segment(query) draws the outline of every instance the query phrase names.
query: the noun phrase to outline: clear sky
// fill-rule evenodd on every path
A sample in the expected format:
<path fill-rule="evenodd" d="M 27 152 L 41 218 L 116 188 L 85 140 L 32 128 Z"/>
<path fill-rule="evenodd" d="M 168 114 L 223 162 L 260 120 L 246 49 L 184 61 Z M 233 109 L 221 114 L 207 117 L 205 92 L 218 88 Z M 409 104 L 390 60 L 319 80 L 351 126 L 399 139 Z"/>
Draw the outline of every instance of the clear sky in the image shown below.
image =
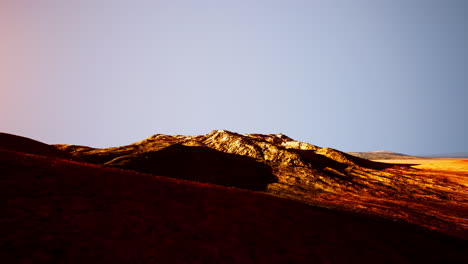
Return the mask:
<path fill-rule="evenodd" d="M 143 139 L 155 133 L 191 135 L 205 134 L 215 129 L 226 129 L 241 133 L 283 133 L 297 140 L 345 151 L 387 150 L 412 154 L 468 152 L 468 1 L 464 0 L 282 0 L 239 0 L 233 1 L 205 0 L 0 0 L 0 131 L 26 136 L 48 143 L 82 144 L 96 147 L 119 146 Z"/>

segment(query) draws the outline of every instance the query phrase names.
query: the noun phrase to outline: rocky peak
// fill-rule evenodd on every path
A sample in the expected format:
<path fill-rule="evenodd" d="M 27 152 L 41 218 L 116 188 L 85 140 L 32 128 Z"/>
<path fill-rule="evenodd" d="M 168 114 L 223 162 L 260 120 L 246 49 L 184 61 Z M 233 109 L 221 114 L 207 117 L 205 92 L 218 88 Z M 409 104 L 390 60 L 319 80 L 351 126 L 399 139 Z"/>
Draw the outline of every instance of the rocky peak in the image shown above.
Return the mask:
<path fill-rule="evenodd" d="M 315 156 L 315 160 L 324 159 L 316 156 L 320 155 L 348 165 L 355 165 L 354 162 L 347 158 L 346 154 L 336 150 L 326 148 L 322 148 L 308 143 L 297 141 L 281 133 L 273 134 L 246 134 L 244 135 L 226 130 L 214 130 L 203 136 L 183 136 L 179 135 L 173 136 L 157 134 L 134 144 L 141 150 L 145 151 L 156 150 L 174 144 L 181 144 L 187 146 L 202 146 L 217 150 L 226 153 L 249 157 L 259 161 L 274 165 L 279 165 L 309 167 L 315 167 L 310 161 L 310 157 Z M 305 156 L 309 157 L 308 161 L 305 157 Z"/>
<path fill-rule="evenodd" d="M 214 130 L 208 134 L 204 136 L 205 140 L 223 142 L 236 140 L 239 141 L 240 141 L 245 138 L 244 137 L 243 135 L 233 132 L 225 130 Z"/>
<path fill-rule="evenodd" d="M 259 134 L 248 134 L 244 135 L 224 130 L 216 130 L 204 137 L 202 143 L 208 147 L 219 151 L 248 157 L 271 164 L 279 164 L 301 166 L 308 166 L 302 160 L 301 156 L 296 152 L 285 147 L 292 139 L 286 136 L 278 134 L 263 135 Z"/>

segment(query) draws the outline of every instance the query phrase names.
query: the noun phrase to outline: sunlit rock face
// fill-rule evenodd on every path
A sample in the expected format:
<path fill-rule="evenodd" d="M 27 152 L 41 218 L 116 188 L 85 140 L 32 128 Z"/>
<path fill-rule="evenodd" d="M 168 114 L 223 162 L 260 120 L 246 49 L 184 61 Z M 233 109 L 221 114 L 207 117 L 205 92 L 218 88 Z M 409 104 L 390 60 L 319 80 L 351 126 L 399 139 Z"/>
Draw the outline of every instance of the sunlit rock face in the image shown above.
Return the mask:
<path fill-rule="evenodd" d="M 466 203 L 468 196 L 466 177 L 463 173 L 434 173 L 402 166 L 397 166 L 369 161 L 329 148 L 323 148 L 303 142 L 296 141 L 282 134 L 248 134 L 244 135 L 224 130 L 215 130 L 208 134 L 200 136 L 174 136 L 158 134 L 130 145 L 115 148 L 99 149 L 66 145 L 57 145 L 58 149 L 67 151 L 77 158 L 96 164 L 140 171 L 165 176 L 266 192 L 279 196 L 329 208 L 336 208 L 380 216 L 398 221 L 408 222 L 463 237 L 467 236 L 468 222 L 464 213 L 468 208 Z"/>

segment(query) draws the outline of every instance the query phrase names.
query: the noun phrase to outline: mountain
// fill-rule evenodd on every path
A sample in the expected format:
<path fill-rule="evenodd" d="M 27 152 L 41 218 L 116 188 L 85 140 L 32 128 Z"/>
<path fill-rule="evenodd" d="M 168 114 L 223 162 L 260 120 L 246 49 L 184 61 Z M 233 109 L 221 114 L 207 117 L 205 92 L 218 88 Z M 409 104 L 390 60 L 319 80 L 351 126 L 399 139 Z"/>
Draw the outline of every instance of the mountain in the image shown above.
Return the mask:
<path fill-rule="evenodd" d="M 34 147 L 0 148 L 0 191 L 2 211 L 0 218 L 0 262 L 6 263 L 270 263 L 414 263 L 464 263 L 468 261 L 466 240 L 449 236 L 412 225 L 391 221 L 376 217 L 322 208 L 261 193 L 156 176 L 132 171 L 105 167 L 37 153 L 37 146 L 34 142 Z M 133 145 L 143 151 L 151 149 L 162 136 Z M 289 157 L 276 157 L 288 164 Z M 19 144 L 31 142 L 21 137 Z M 123 149 L 112 149 L 113 154 L 118 153 Z M 76 147 L 75 150 L 85 151 L 86 148 Z M 98 150 L 86 149 L 90 152 L 99 153 Z M 107 150 L 96 156 L 102 158 Z"/>
<path fill-rule="evenodd" d="M 433 172 L 402 166 L 374 162 L 347 154 L 334 149 L 324 148 L 294 140 L 282 134 L 248 134 L 244 135 L 224 130 L 216 130 L 206 135 L 194 136 L 173 136 L 157 134 L 146 139 L 126 146 L 102 149 L 68 145 L 56 145 L 59 150 L 68 152 L 78 159 L 103 166 L 131 170 L 163 176 L 264 192 L 281 197 L 296 200 L 312 205 L 382 217 L 390 220 L 410 223 L 456 236 L 467 238 L 468 221 L 466 217 L 468 191 L 465 172 Z"/>
<path fill-rule="evenodd" d="M 348 154 L 365 159 L 372 160 L 383 160 L 390 159 L 388 160 L 395 159 L 420 159 L 420 157 L 412 156 L 400 153 L 393 152 L 389 151 L 373 151 L 371 152 L 348 152 Z"/>

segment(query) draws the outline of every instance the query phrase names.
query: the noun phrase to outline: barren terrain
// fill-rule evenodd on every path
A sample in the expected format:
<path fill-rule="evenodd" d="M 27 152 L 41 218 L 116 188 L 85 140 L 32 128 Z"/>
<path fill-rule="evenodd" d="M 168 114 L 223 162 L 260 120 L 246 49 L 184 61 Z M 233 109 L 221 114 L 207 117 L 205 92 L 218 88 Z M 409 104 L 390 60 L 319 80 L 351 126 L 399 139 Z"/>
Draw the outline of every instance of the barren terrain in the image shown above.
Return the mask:
<path fill-rule="evenodd" d="M 296 141 L 282 134 L 248 134 L 244 135 L 224 130 L 215 130 L 206 135 L 194 136 L 174 136 L 157 134 L 139 142 L 122 147 L 102 149 L 69 145 L 55 146 L 81 160 L 110 167 L 122 168 L 176 178 L 210 183 L 264 192 L 285 198 L 296 200 L 317 206 L 380 216 L 392 220 L 410 223 L 465 238 L 468 236 L 468 188 L 466 184 L 466 175 L 462 172 L 449 171 L 439 172 L 418 169 L 403 165 L 375 162 L 360 158 L 329 148 L 323 148 L 307 143 Z M 378 155 L 395 156 L 395 153 L 377 152 Z"/>
<path fill-rule="evenodd" d="M 377 163 L 353 157 L 338 151 L 295 141 L 283 135 L 242 135 L 227 131 L 214 131 L 206 136 L 175 136 L 157 135 L 127 146 L 105 149 L 66 145 L 52 146 L 18 136 L 2 134 L 0 145 L 0 192 L 2 211 L 0 218 L 0 259 L 2 263 L 383 263 L 468 263 L 466 234 L 467 230 L 467 197 L 466 172 L 418 169 L 403 165 Z"/>

